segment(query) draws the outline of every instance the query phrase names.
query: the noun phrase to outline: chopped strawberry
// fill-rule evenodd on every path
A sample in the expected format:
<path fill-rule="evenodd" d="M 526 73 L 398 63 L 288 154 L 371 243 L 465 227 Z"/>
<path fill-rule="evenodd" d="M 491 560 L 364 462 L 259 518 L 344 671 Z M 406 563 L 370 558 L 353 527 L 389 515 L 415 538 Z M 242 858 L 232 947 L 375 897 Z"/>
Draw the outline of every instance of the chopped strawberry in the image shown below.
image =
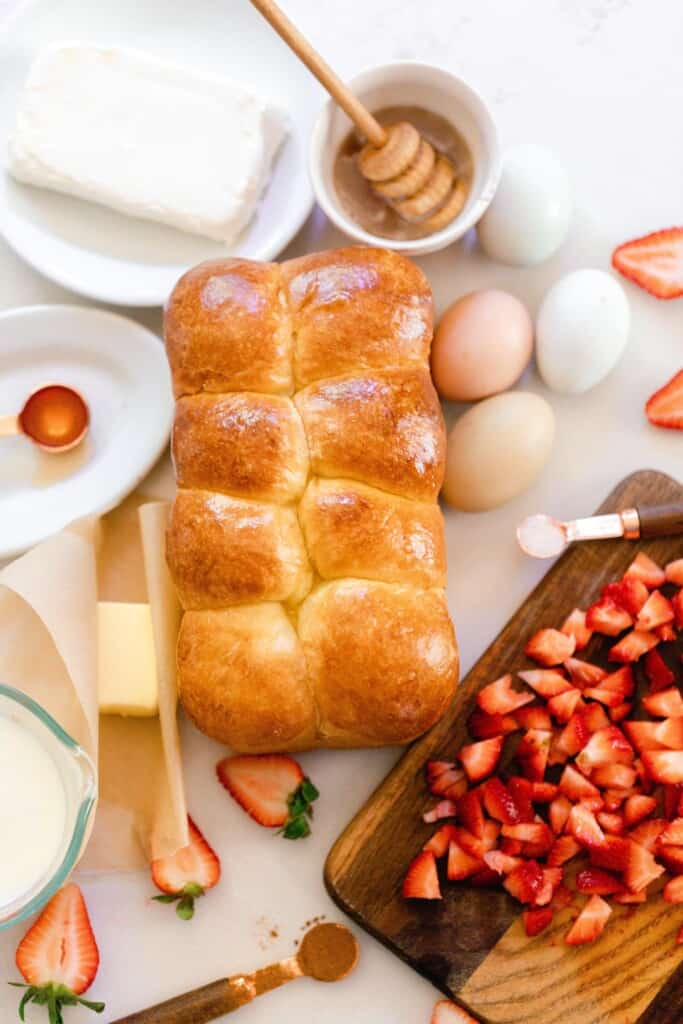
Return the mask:
<path fill-rule="evenodd" d="M 634 750 L 619 727 L 611 725 L 595 732 L 576 758 L 576 762 L 581 771 L 586 773 L 598 765 L 626 764 L 634 760 Z"/>
<path fill-rule="evenodd" d="M 632 669 L 630 665 L 626 664 L 615 671 L 605 676 L 599 685 L 599 688 L 609 690 L 619 694 L 622 699 L 633 694 L 635 687 L 635 681 Z"/>
<path fill-rule="evenodd" d="M 475 836 L 481 840 L 484 836 L 485 820 L 480 795 L 477 790 L 470 790 L 459 798 L 456 804 L 458 818 L 467 829 Z"/>
<path fill-rule="evenodd" d="M 485 852 L 486 852 L 483 838 L 478 838 L 462 826 L 455 826 L 453 830 L 452 839 L 461 849 L 472 857 L 478 860 L 482 860 Z"/>
<path fill-rule="evenodd" d="M 435 779 L 441 776 L 455 768 L 455 763 L 453 762 L 440 760 L 431 760 L 426 763 L 426 773 L 429 780 Z"/>
<path fill-rule="evenodd" d="M 680 558 L 671 562 L 666 565 L 665 570 L 666 580 L 678 586 L 683 587 L 683 558 Z"/>
<path fill-rule="evenodd" d="M 570 945 L 580 945 L 595 941 L 601 934 L 611 913 L 610 905 L 598 895 L 592 895 L 583 908 L 565 937 L 565 942 Z"/>
<path fill-rule="evenodd" d="M 548 811 L 551 828 L 556 835 L 560 834 L 564 828 L 570 813 L 572 805 L 565 795 L 561 794 L 552 800 Z"/>
<path fill-rule="evenodd" d="M 519 841 L 506 837 L 502 837 L 500 847 L 501 852 L 509 856 L 521 856 L 523 849 L 523 844 Z"/>
<path fill-rule="evenodd" d="M 552 921 L 555 912 L 549 907 L 544 907 L 540 908 L 523 910 L 522 919 L 525 932 L 528 937 L 533 937 L 544 931 Z"/>
<path fill-rule="evenodd" d="M 597 766 L 591 773 L 591 780 L 599 787 L 611 789 L 631 790 L 636 781 L 637 774 L 634 768 L 624 764 L 617 763 L 613 764 L 605 764 Z"/>
<path fill-rule="evenodd" d="M 516 751 L 516 755 L 522 766 L 522 770 L 527 777 L 539 781 L 543 780 L 548 759 L 548 755 L 552 738 L 552 732 L 546 730 L 530 729 L 523 736 Z"/>
<path fill-rule="evenodd" d="M 657 729 L 661 723 L 641 721 L 628 721 L 623 723 L 622 727 L 624 731 L 633 745 L 639 752 L 645 750 L 662 749 L 665 745 L 660 742 L 657 737 Z"/>
<path fill-rule="evenodd" d="M 495 848 L 497 844 L 501 826 L 498 822 L 491 820 L 485 820 L 482 839 L 484 851 L 487 852 Z"/>
<path fill-rule="evenodd" d="M 624 790 L 617 790 L 609 789 L 603 791 L 602 795 L 603 803 L 603 809 L 609 813 L 613 813 L 619 811 L 629 791 Z"/>
<path fill-rule="evenodd" d="M 669 429 L 683 430 L 683 370 L 680 370 L 648 399 L 645 408 L 647 417 L 653 425 Z"/>
<path fill-rule="evenodd" d="M 602 867 L 616 871 L 621 871 L 625 870 L 629 862 L 631 844 L 629 839 L 607 834 L 601 846 L 591 848 L 589 852 L 590 862 L 595 866 Z"/>
<path fill-rule="evenodd" d="M 609 689 L 597 687 L 599 688 L 588 688 L 584 691 L 584 695 L 603 704 L 609 708 L 618 707 L 623 701 L 623 695 Z"/>
<path fill-rule="evenodd" d="M 612 266 L 620 273 L 634 283 L 659 299 L 670 299 L 683 295 L 683 228 L 673 227 L 655 231 L 622 244 L 615 249 L 612 255 Z"/>
<path fill-rule="evenodd" d="M 586 623 L 586 612 L 576 607 L 567 618 L 561 628 L 562 632 L 569 636 L 573 636 L 575 641 L 575 651 L 583 650 L 588 644 L 592 636 L 592 632 L 588 627 Z M 681 574 L 683 584 L 683 571 Z"/>
<path fill-rule="evenodd" d="M 475 739 L 486 739 L 501 735 L 505 735 L 517 730 L 518 726 L 515 717 L 508 715 L 490 715 L 477 708 L 471 714 L 467 722 L 468 731 Z"/>
<path fill-rule="evenodd" d="M 665 784 L 663 788 L 664 798 L 664 813 L 667 819 L 672 820 L 676 817 L 683 814 L 683 784 Z"/>
<path fill-rule="evenodd" d="M 683 847 L 665 844 L 659 844 L 657 848 L 657 855 L 668 870 L 677 875 L 683 874 Z"/>
<path fill-rule="evenodd" d="M 517 710 L 514 715 L 518 727 L 525 729 L 534 729 L 549 730 L 552 728 L 552 724 L 549 711 L 544 707 L 540 705 L 528 705 Z"/>
<path fill-rule="evenodd" d="M 532 822 L 535 817 L 535 813 L 532 803 L 533 789 L 531 780 L 527 778 L 519 776 L 511 776 L 507 781 L 507 786 L 519 809 L 522 816 L 521 822 Z"/>
<path fill-rule="evenodd" d="M 649 593 L 647 586 L 638 578 L 627 576 L 621 580 L 607 584 L 602 591 L 602 596 L 610 599 L 636 619 L 641 609 L 648 599 Z"/>
<path fill-rule="evenodd" d="M 427 767 L 428 777 L 428 786 L 431 793 L 436 796 L 440 796 L 446 799 L 457 800 L 467 789 L 467 779 L 465 773 L 461 770 L 456 768 L 454 764 L 446 762 L 430 762 Z M 441 766 L 448 765 L 445 769 L 440 770 L 438 774 L 429 771 L 429 764 L 435 763 Z"/>
<path fill-rule="evenodd" d="M 627 864 L 624 870 L 624 880 L 627 888 L 633 892 L 638 892 L 645 888 L 663 873 L 664 868 L 655 861 L 653 854 L 640 844 L 629 840 L 629 851 Z"/>
<path fill-rule="evenodd" d="M 563 875 L 563 868 L 556 866 L 543 868 L 543 883 L 536 896 L 534 906 L 541 907 L 548 905 L 551 901 L 555 891 L 559 886 L 562 881 Z"/>
<path fill-rule="evenodd" d="M 506 875 L 522 865 L 525 861 L 520 857 L 506 854 L 499 850 L 493 850 L 484 854 L 484 860 L 489 867 L 500 875 Z"/>
<path fill-rule="evenodd" d="M 676 943 L 679 945 L 683 944 L 683 927 L 682 925 L 677 934 Z"/>
<path fill-rule="evenodd" d="M 31 1002 L 47 1006 L 51 1023 L 62 1024 L 62 1006 L 79 1004 L 98 1013 L 104 1011 L 104 1003 L 86 1000 L 81 997 L 94 981 L 99 965 L 99 952 L 82 892 L 76 884 L 71 883 L 58 890 L 20 942 L 16 952 L 16 964 L 26 982 L 26 990 L 19 1006 L 19 1017 L 24 1021 L 24 1008 Z"/>
<path fill-rule="evenodd" d="M 547 865 L 551 867 L 554 866 L 560 866 L 573 858 L 580 852 L 582 848 L 575 838 L 569 834 L 557 837 L 547 856 Z"/>
<path fill-rule="evenodd" d="M 582 711 L 573 715 L 551 749 L 551 754 L 553 750 L 573 757 L 589 741 L 591 734 L 586 714 Z"/>
<path fill-rule="evenodd" d="M 218 779 L 240 806 L 258 823 L 267 827 L 281 826 L 281 832 L 285 839 L 298 839 L 308 836 L 311 830 L 308 820 L 312 815 L 311 805 L 319 796 L 318 790 L 303 772 L 297 761 L 288 755 L 273 754 L 269 755 L 239 755 L 227 757 L 218 763 L 216 770 Z"/>
<path fill-rule="evenodd" d="M 489 887 L 498 888 L 500 880 L 498 874 L 485 866 L 467 879 L 470 886 L 483 887 Z"/>
<path fill-rule="evenodd" d="M 447 1000 L 440 1000 L 434 1006 L 430 1024 L 481 1024 L 478 1020 L 469 1014 L 459 1006 Z"/>
<path fill-rule="evenodd" d="M 457 814 L 457 805 L 451 800 L 443 800 L 422 815 L 424 823 L 433 823 L 444 818 L 453 817 Z"/>
<path fill-rule="evenodd" d="M 512 674 L 506 674 L 483 688 L 477 696 L 477 703 L 480 709 L 486 713 L 491 715 L 495 714 L 506 715 L 529 703 L 534 699 L 532 694 L 525 691 L 516 691 L 512 685 Z"/>
<path fill-rule="evenodd" d="M 670 601 L 658 590 L 653 590 L 641 610 L 636 621 L 636 630 L 651 631 L 662 625 L 674 622 L 674 612 Z"/>
<path fill-rule="evenodd" d="M 626 905 L 643 903 L 647 901 L 647 894 L 645 890 L 635 893 L 633 893 L 626 890 L 624 891 L 613 895 L 614 902 Z"/>
<path fill-rule="evenodd" d="M 171 855 L 153 860 L 151 864 L 151 874 L 153 882 L 164 895 L 152 897 L 156 901 L 166 903 L 177 903 L 176 912 L 181 919 L 188 920 L 194 916 L 195 900 L 217 884 L 220 879 L 221 869 L 219 858 L 190 817 L 188 817 L 188 824 L 190 844 Z"/>
<path fill-rule="evenodd" d="M 567 830 L 583 847 L 590 848 L 604 845 L 605 836 L 592 811 L 583 804 L 575 804 L 570 813 L 567 825 Z"/>
<path fill-rule="evenodd" d="M 634 707 L 633 702 L 625 702 L 615 706 L 611 706 L 609 709 L 610 718 L 615 723 L 619 723 L 629 715 Z"/>
<path fill-rule="evenodd" d="M 560 791 L 571 801 L 575 803 L 582 800 L 601 797 L 598 788 L 582 775 L 571 765 L 567 765 L 564 769 L 559 783 Z"/>
<path fill-rule="evenodd" d="M 531 798 L 533 802 L 542 803 L 549 803 L 557 797 L 559 790 L 558 785 L 549 782 L 532 780 L 531 785 Z"/>
<path fill-rule="evenodd" d="M 656 808 L 657 802 L 655 798 L 645 795 L 632 795 L 627 798 L 624 805 L 624 819 L 627 826 L 635 825 L 653 813 Z"/>
<path fill-rule="evenodd" d="M 458 843 L 452 841 L 449 845 L 447 867 L 447 878 L 452 881 L 459 881 L 477 873 L 484 865 L 481 859 L 473 856 L 462 848 Z"/>
<path fill-rule="evenodd" d="M 666 828 L 662 831 L 660 839 L 662 843 L 677 846 L 683 846 L 683 817 L 678 817 L 668 824 Z"/>
<path fill-rule="evenodd" d="M 579 707 L 583 706 L 583 702 L 580 689 L 576 688 L 572 688 L 552 698 L 548 702 L 548 709 L 552 715 L 558 722 L 566 724 Z"/>
<path fill-rule="evenodd" d="M 502 749 L 503 737 L 499 736 L 471 744 L 462 747 L 458 755 L 470 781 L 477 782 L 492 774 L 498 763 Z"/>
<path fill-rule="evenodd" d="M 489 816 L 504 824 L 512 824 L 523 821 L 525 817 L 513 795 L 499 777 L 493 777 L 486 782 L 483 787 L 483 800 L 484 806 Z"/>
<path fill-rule="evenodd" d="M 654 589 L 662 586 L 666 580 L 665 574 L 661 567 L 648 556 L 642 552 L 638 552 L 634 560 L 624 574 L 624 578 L 638 579 L 649 589 Z"/>
<path fill-rule="evenodd" d="M 544 883 L 543 868 L 534 860 L 524 861 L 520 867 L 516 868 L 505 878 L 504 887 L 512 896 L 522 903 L 534 903 L 538 894 Z"/>
<path fill-rule="evenodd" d="M 664 661 L 658 649 L 654 648 L 646 654 L 644 662 L 645 673 L 649 683 L 649 689 L 650 693 L 656 693 L 669 687 L 673 682 L 675 677 Z"/>
<path fill-rule="evenodd" d="M 429 851 L 421 851 L 410 864 L 402 885 L 402 894 L 404 898 L 415 898 L 432 900 L 441 898 L 441 893 L 434 854 Z"/>
<path fill-rule="evenodd" d="M 525 843 L 536 843 L 541 844 L 549 841 L 552 842 L 552 833 L 546 824 L 542 822 L 530 822 L 511 825 L 502 825 L 501 834 L 505 836 L 520 840 Z"/>
<path fill-rule="evenodd" d="M 675 686 L 668 689 L 664 690 L 644 696 L 642 702 L 645 709 L 652 715 L 657 717 L 674 718 L 678 718 L 683 717 L 683 699 L 679 690 Z"/>
<path fill-rule="evenodd" d="M 650 795 L 655 787 L 655 784 L 648 774 L 640 758 L 638 756 L 635 760 L 633 765 L 636 771 L 638 780 L 636 788 L 641 790 L 643 794 Z"/>
<path fill-rule="evenodd" d="M 432 852 L 437 860 L 447 854 L 449 845 L 455 834 L 455 827 L 451 824 L 445 824 L 438 829 L 426 843 L 422 847 L 423 851 Z"/>
<path fill-rule="evenodd" d="M 672 600 L 672 606 L 674 611 L 676 628 L 683 629 L 683 589 L 677 591 Z"/>
<path fill-rule="evenodd" d="M 608 656 L 610 661 L 629 663 L 636 661 L 660 642 L 659 637 L 654 633 L 638 630 L 633 630 L 624 637 L 615 645 L 611 649 Z"/>
<path fill-rule="evenodd" d="M 607 672 L 603 669 L 591 663 L 574 658 L 568 658 L 564 666 L 569 673 L 572 683 L 577 687 L 582 689 L 586 686 L 598 686 L 603 678 L 607 676 Z"/>
<path fill-rule="evenodd" d="M 633 625 L 633 619 L 626 610 L 610 598 L 604 597 L 589 607 L 586 614 L 586 624 L 594 632 L 609 636 L 616 636 Z"/>
<path fill-rule="evenodd" d="M 602 810 L 596 813 L 597 820 L 604 832 L 616 835 L 622 834 L 625 830 L 625 823 L 622 814 L 615 812 L 611 812 Z"/>
<path fill-rule="evenodd" d="M 578 873 L 576 877 L 576 886 L 578 891 L 584 894 L 610 895 L 622 891 L 624 887 L 620 879 L 615 875 L 604 869 L 593 867 L 589 867 Z"/>
<path fill-rule="evenodd" d="M 574 653 L 576 642 L 573 636 L 568 636 L 558 630 L 545 628 L 539 631 L 530 638 L 525 647 L 526 655 L 545 667 L 551 667 L 561 664 Z"/>
<path fill-rule="evenodd" d="M 609 726 L 610 722 L 603 708 L 597 704 L 588 705 L 582 713 L 582 717 L 589 731 L 592 733 Z"/>
<path fill-rule="evenodd" d="M 561 884 L 556 888 L 550 906 L 555 910 L 561 910 L 571 905 L 574 900 L 574 895 L 565 885 Z"/>
<path fill-rule="evenodd" d="M 663 892 L 663 896 L 666 901 L 674 904 L 683 903 L 683 875 L 670 880 L 664 887 Z"/>
<path fill-rule="evenodd" d="M 676 639 L 676 631 L 672 623 L 667 623 L 656 627 L 654 631 L 661 642 L 665 643 L 672 642 Z M 674 610 L 674 614 L 677 614 L 672 602 L 672 607 Z"/>
<path fill-rule="evenodd" d="M 660 836 L 665 829 L 667 824 L 666 819 L 658 818 L 651 818 L 640 822 L 633 828 L 629 831 L 629 838 L 640 845 L 644 846 L 650 853 L 654 851 Z"/>
<path fill-rule="evenodd" d="M 547 699 L 557 695 L 571 688 L 571 685 L 561 671 L 550 669 L 542 669 L 538 670 L 529 670 L 517 673 L 536 693 Z"/>

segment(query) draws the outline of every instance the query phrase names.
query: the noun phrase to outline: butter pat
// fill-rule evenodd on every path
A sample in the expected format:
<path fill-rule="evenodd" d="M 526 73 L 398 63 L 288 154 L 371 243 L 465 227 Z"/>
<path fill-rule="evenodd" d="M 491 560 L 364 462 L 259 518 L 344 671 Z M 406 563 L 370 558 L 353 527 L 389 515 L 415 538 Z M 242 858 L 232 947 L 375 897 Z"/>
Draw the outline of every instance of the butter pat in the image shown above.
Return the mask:
<path fill-rule="evenodd" d="M 98 644 L 98 688 L 100 713 L 145 717 L 158 715 L 158 692 L 157 669 L 152 625 L 151 610 L 148 604 L 135 604 L 112 602 L 99 602 L 97 612 Z"/>
<path fill-rule="evenodd" d="M 132 51 L 76 44 L 53 47 L 40 54 L 33 65 L 20 102 L 15 129 L 9 145 L 9 171 L 17 180 L 93 201 L 132 216 L 152 220 L 231 244 L 250 220 L 269 177 L 273 159 L 286 131 L 284 115 L 240 86 L 219 77 L 203 74 Z"/>

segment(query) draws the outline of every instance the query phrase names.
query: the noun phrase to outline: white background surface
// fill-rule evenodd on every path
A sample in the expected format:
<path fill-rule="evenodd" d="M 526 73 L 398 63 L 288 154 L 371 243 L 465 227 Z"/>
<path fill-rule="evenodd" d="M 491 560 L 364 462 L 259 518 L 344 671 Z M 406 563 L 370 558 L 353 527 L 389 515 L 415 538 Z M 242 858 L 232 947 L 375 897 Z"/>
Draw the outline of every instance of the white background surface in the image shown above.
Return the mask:
<path fill-rule="evenodd" d="M 515 270 L 491 264 L 470 244 L 420 260 L 433 285 L 438 309 L 470 289 L 488 285 L 511 289 L 535 311 L 545 288 L 564 271 L 584 266 L 607 267 L 614 244 L 643 232 L 682 221 L 683 139 L 679 125 L 683 96 L 683 7 L 675 0 L 425 0 L 410 5 L 401 0 L 286 0 L 284 6 L 344 75 L 391 58 L 417 58 L 441 63 L 472 81 L 491 103 L 504 145 L 529 140 L 550 145 L 566 163 L 575 186 L 576 213 L 570 239 L 559 255 L 536 270 Z M 212 775 L 219 748 L 185 728 L 189 806 L 222 857 L 225 875 L 221 886 L 201 902 L 193 924 L 180 923 L 169 909 L 146 901 L 152 886 L 144 874 L 87 881 L 85 887 L 103 962 L 91 996 L 107 1000 L 106 1021 L 204 981 L 287 954 L 304 921 L 318 913 L 341 919 L 324 890 L 320 872 L 332 841 L 396 759 L 397 751 L 306 754 L 301 760 L 322 791 L 312 840 L 288 845 L 252 824 L 219 788 Z M 633 315 L 631 343 L 618 369 L 594 391 L 579 399 L 549 395 L 559 423 L 553 460 L 536 486 L 509 506 L 477 517 L 447 512 L 450 606 L 456 622 L 465 672 L 545 570 L 542 564 L 524 560 L 514 547 L 513 527 L 525 513 L 542 510 L 567 516 L 591 511 L 625 473 L 648 466 L 682 476 L 683 436 L 650 427 L 642 414 L 645 398 L 683 365 L 683 302 L 660 303 L 627 284 Z M 377 943 L 361 934 L 362 958 L 355 976 L 332 989 L 304 980 L 241 1011 L 243 1023 L 316 1021 L 320 1024 L 427 1024 L 436 991 Z M 0 243 L 0 307 L 48 301 L 79 301 L 29 271 Z M 342 239 L 314 215 L 287 255 L 337 245 Z M 13 953 L 20 934 L 9 932 L 0 936 L 0 979 L 14 978 Z M 12 1020 L 17 994 L 0 987 L 0 1020 Z M 522 382 L 525 388 L 544 391 L 532 369 Z M 88 1014 L 68 1008 L 68 1023 L 86 1020 Z M 159 315 L 149 312 L 140 319 L 156 328 Z M 264 939 L 271 925 L 279 928 L 278 940 Z"/>

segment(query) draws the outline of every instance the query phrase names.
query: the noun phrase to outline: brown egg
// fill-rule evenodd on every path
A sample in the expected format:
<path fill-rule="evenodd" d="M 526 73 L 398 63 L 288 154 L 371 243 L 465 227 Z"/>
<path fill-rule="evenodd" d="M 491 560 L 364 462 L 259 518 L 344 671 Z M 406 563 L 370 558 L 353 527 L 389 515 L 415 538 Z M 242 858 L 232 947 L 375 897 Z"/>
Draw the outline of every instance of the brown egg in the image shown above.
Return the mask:
<path fill-rule="evenodd" d="M 459 299 L 446 310 L 437 327 L 432 349 L 432 373 L 437 390 L 443 398 L 458 401 L 473 401 L 496 394 L 509 388 L 518 380 L 531 358 L 533 346 L 533 323 L 524 305 L 511 294 L 493 289 L 472 292 Z"/>

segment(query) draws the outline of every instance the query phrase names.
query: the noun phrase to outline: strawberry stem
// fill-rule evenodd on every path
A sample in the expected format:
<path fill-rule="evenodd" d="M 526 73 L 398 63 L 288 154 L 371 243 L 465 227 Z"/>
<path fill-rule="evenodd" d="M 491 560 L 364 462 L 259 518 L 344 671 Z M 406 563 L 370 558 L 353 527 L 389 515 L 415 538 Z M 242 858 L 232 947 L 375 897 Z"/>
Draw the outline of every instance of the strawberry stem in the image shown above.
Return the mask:
<path fill-rule="evenodd" d="M 51 982 L 41 986 L 27 985 L 15 982 L 9 982 L 11 986 L 26 989 L 19 1005 L 18 1012 L 20 1020 L 25 1021 L 25 1008 L 30 1003 L 47 1006 L 49 1020 L 49 1024 L 63 1024 L 62 1007 L 68 1005 L 81 1005 L 99 1014 L 105 1009 L 105 1003 L 87 1000 L 82 998 L 65 985 Z"/>
<path fill-rule="evenodd" d="M 192 882 L 185 885 L 182 890 L 175 893 L 166 893 L 152 897 L 153 900 L 165 904 L 177 903 L 176 910 L 177 916 L 183 920 L 191 920 L 194 915 L 195 909 L 195 900 L 203 895 L 205 891 L 203 887 L 197 883 Z"/>
<path fill-rule="evenodd" d="M 285 824 L 277 833 L 287 839 L 294 840 L 306 837 L 312 832 L 308 820 L 313 817 L 312 803 L 319 797 L 319 791 L 307 776 L 305 777 L 295 791 L 290 794 L 287 801 L 289 815 Z"/>

